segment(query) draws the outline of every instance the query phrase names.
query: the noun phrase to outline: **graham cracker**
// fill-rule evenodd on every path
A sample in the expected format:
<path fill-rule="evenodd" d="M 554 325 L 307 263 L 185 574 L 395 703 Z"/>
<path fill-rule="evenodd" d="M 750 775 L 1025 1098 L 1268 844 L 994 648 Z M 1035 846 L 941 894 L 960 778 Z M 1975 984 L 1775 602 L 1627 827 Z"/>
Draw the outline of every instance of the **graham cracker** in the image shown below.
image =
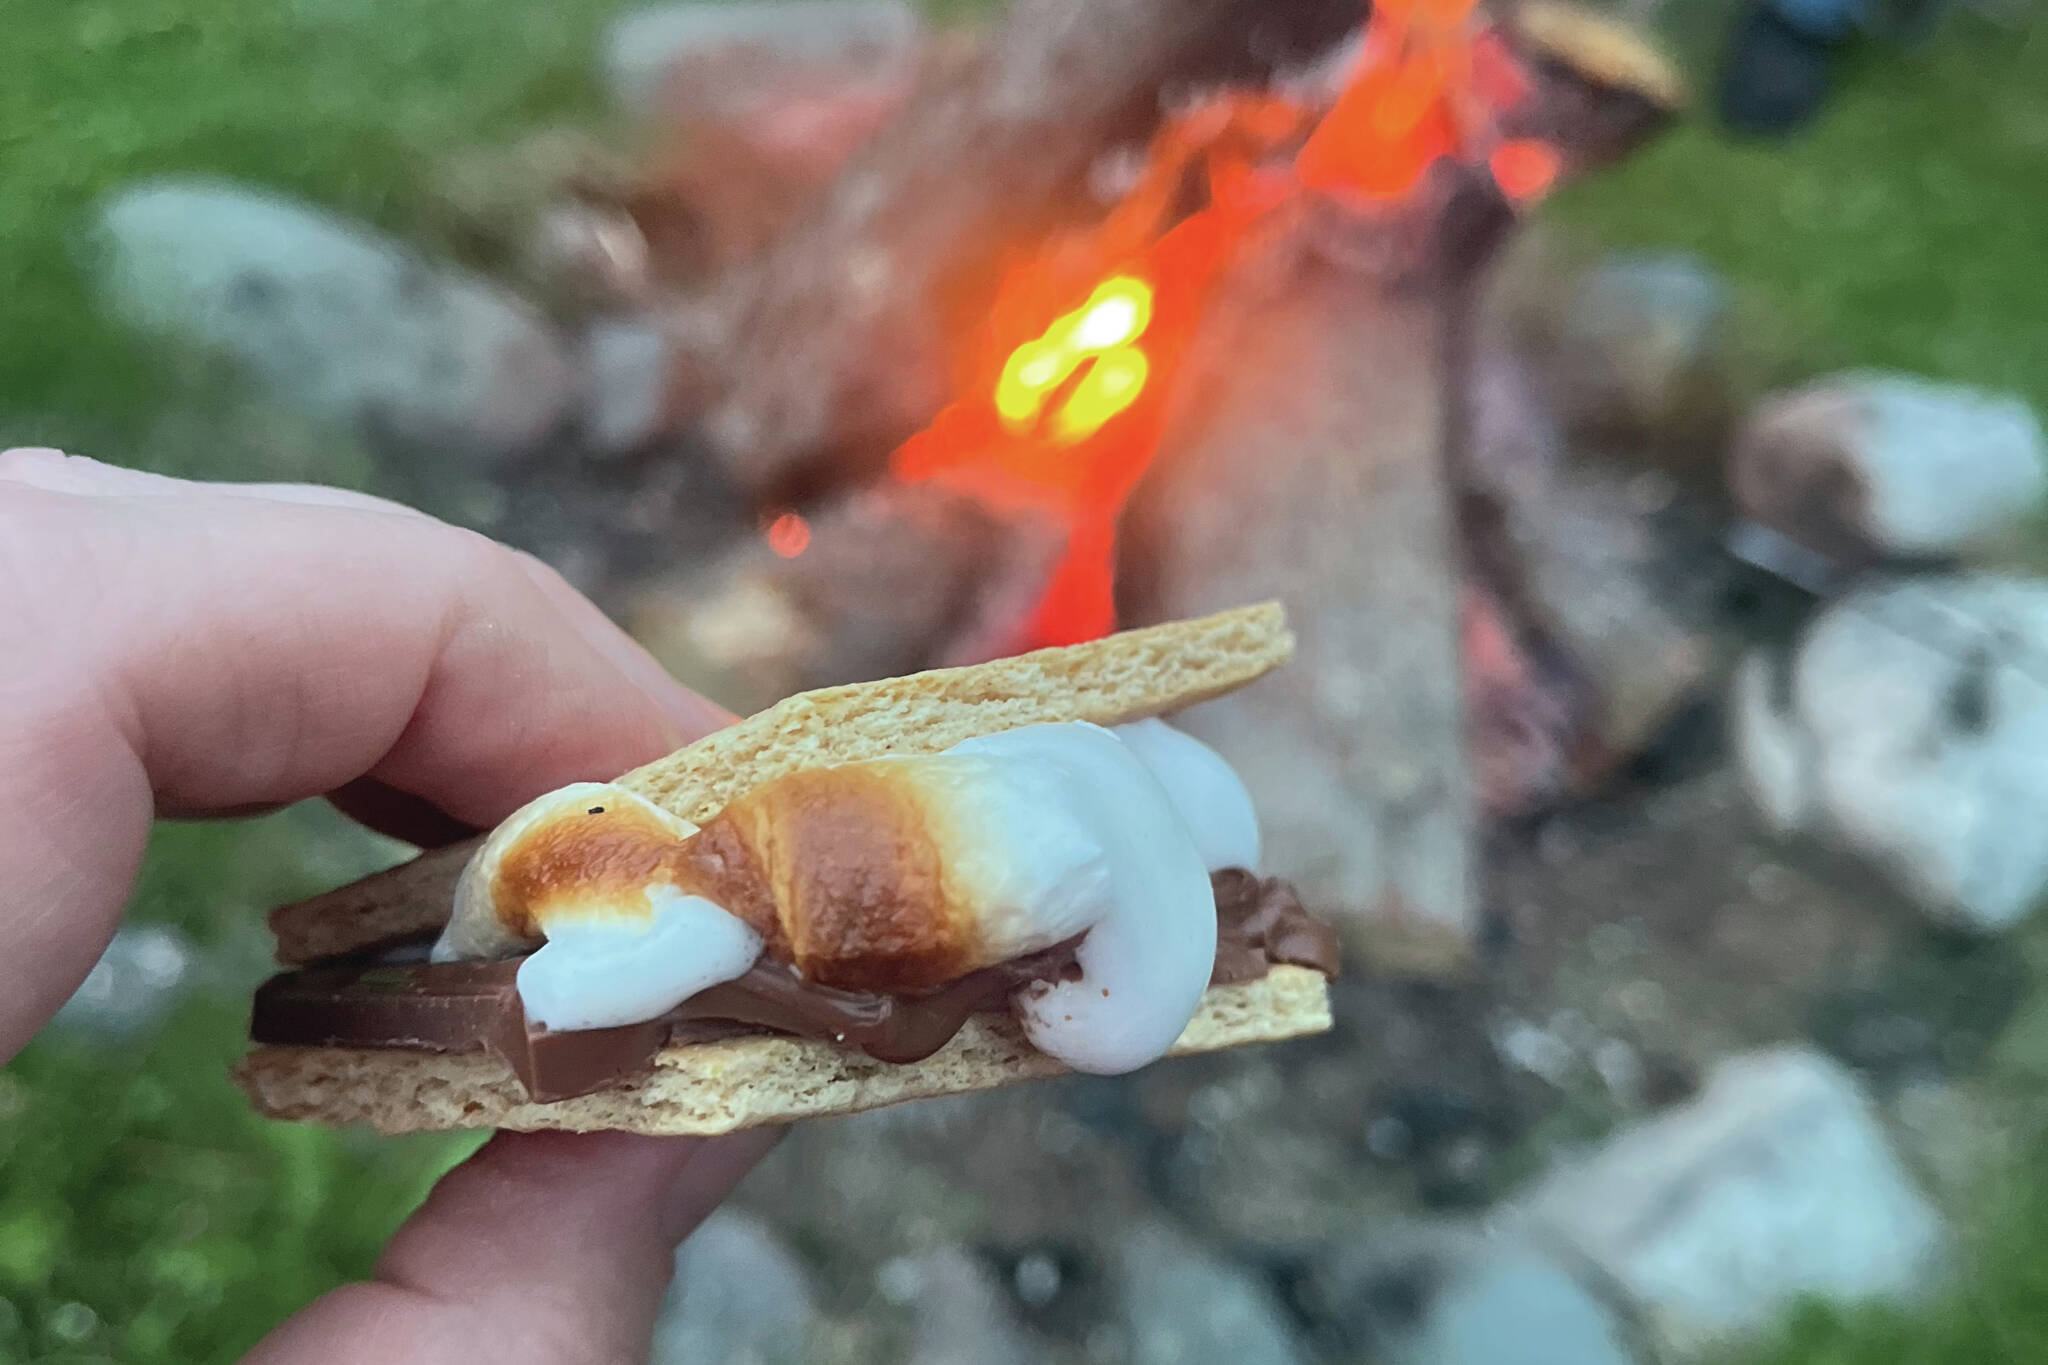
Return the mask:
<path fill-rule="evenodd" d="M 764 1033 L 663 1049 L 649 1071 L 590 1095 L 549 1103 L 532 1103 L 507 1063 L 491 1054 L 266 1046 L 256 1048 L 237 1066 L 235 1078 L 260 1113 L 333 1125 L 368 1124 L 385 1133 L 482 1128 L 710 1135 L 1003 1086 L 1064 1073 L 1064 1066 L 1031 1046 L 1007 1010 L 975 1015 L 945 1047 L 917 1064 L 889 1064 L 822 1042 Z M 988 663 L 800 694 L 617 780 L 684 819 L 700 824 L 753 786 L 793 771 L 887 756 L 937 752 L 969 738 L 1033 724 L 1082 720 L 1110 726 L 1175 712 L 1252 682 L 1291 658 L 1294 643 L 1279 605 L 1265 604 Z M 280 962 L 299 964 L 444 925 L 473 840 L 272 914 Z M 1211 988 L 1169 1056 L 1324 1032 L 1331 1022 L 1326 979 L 1312 969 L 1278 964 L 1257 981 Z"/>
<path fill-rule="evenodd" d="M 1291 658 L 1294 642 L 1280 605 L 1267 603 L 986 663 L 798 694 L 617 779 L 618 783 L 685 819 L 701 825 L 735 797 L 786 772 L 895 755 L 939 752 L 965 739 L 1034 724 L 1082 720 L 1109 727 L 1178 711 L 1252 683 Z M 338 890 L 281 908 L 269 917 L 281 964 L 300 965 L 404 936 L 436 932 L 445 924 L 462 868 L 480 839 L 432 852 Z"/>
<path fill-rule="evenodd" d="M 530 1103 L 508 1064 L 493 1055 L 265 1046 L 254 1051 L 236 1068 L 236 1081 L 265 1116 L 335 1125 L 367 1124 L 384 1134 L 470 1129 L 598 1131 L 705 1136 L 867 1110 L 912 1100 L 981 1091 L 1066 1073 L 1064 1066 L 1032 1047 L 1008 1013 L 976 1014 L 947 1046 L 921 1062 L 895 1066 L 814 1041 L 771 1035 L 750 1036 L 664 1049 L 649 1072 L 595 1094 L 544 1104 Z M 1170 1057 L 1323 1032 L 1331 1023 L 1326 980 L 1313 969 L 1279 965 L 1256 981 L 1210 988 Z"/>

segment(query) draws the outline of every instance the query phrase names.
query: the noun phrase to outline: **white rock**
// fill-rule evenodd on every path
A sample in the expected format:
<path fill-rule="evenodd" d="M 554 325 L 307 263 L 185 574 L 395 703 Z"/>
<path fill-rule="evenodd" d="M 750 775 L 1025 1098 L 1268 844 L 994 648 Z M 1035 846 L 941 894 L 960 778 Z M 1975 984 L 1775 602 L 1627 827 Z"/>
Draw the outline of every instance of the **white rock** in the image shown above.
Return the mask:
<path fill-rule="evenodd" d="M 984 1266 L 958 1247 L 944 1246 L 925 1254 L 915 1263 L 919 1289 L 914 1297 L 915 1349 L 910 1365 L 1027 1365 L 1045 1355 L 1017 1320 L 1012 1303 Z"/>
<path fill-rule="evenodd" d="M 1244 1271 L 1218 1259 L 1182 1235 L 1158 1224 L 1136 1227 L 1122 1244 L 1119 1265 L 1122 1313 L 1133 1365 L 1305 1365 L 1307 1357 L 1271 1296 Z"/>
<path fill-rule="evenodd" d="M 1334 1250 L 1318 1273 L 1330 1323 L 1359 1356 L 1388 1365 L 1628 1365 L 1631 1357 L 1615 1312 L 1552 1253 L 1516 1236 L 1482 1236 L 1453 1224 L 1420 1228 L 1374 1227 L 1366 1240 Z"/>
<path fill-rule="evenodd" d="M 1847 1070 L 1812 1049 L 1787 1048 L 1729 1058 L 1715 1069 L 1699 1096 L 1680 1108 L 1626 1129 L 1589 1157 L 1548 1177 L 1521 1209 L 1535 1230 L 1577 1249 L 1635 1298 L 1668 1348 L 1685 1352 L 1722 1336 L 1767 1327 L 1801 1295 L 1845 1302 L 1909 1297 L 1936 1281 L 1946 1240 L 1941 1220 L 1889 1147 L 1869 1102 Z"/>
<path fill-rule="evenodd" d="M 1507 1018 L 1498 1022 L 1490 1031 L 1495 1050 L 1501 1058 L 1517 1069 L 1540 1078 L 1554 1086 L 1562 1087 L 1570 1080 L 1578 1059 L 1569 1043 L 1552 1031 L 1526 1019 Z"/>
<path fill-rule="evenodd" d="M 817 1315 L 814 1294 L 804 1268 L 759 1219 L 728 1208 L 712 1214 L 684 1243 L 675 1256 L 675 1277 L 654 1333 L 649 1365 L 797 1365 L 804 1360 Z"/>
<path fill-rule="evenodd" d="M 916 9 L 895 0 L 787 0 L 781 3 L 689 3 L 657 5 L 627 12 L 612 23 L 602 42 L 602 76 L 617 105 L 643 114 L 655 108 L 678 65 L 691 58 L 732 48 L 769 49 L 796 62 L 844 62 L 850 65 L 874 64 L 907 57 L 920 31 Z"/>
<path fill-rule="evenodd" d="M 1838 375 L 1768 398 L 1743 426 L 1730 459 L 1729 478 L 1736 501 L 1748 515 L 1816 549 L 1850 558 L 1947 556 L 1980 547 L 2022 524 L 2048 502 L 2048 446 L 2033 411 L 2018 398 L 1901 375 L 1861 372 Z"/>
<path fill-rule="evenodd" d="M 1739 671 L 1734 698 L 1736 747 L 1753 798 L 1781 833 L 1805 830 L 1838 840 L 1875 861 L 1922 907 L 1944 922 L 1985 931 L 2007 928 L 2026 915 L 2048 891 L 2048 583 L 1998 574 L 1901 580 L 1851 595 L 1832 606 L 1813 622 L 1791 658 L 1789 689 L 1781 689 L 1770 662 L 1754 656 Z"/>
<path fill-rule="evenodd" d="M 197 180 L 152 182 L 119 193 L 102 209 L 106 297 L 119 316 L 144 329 L 183 337 L 223 353 L 276 394 L 319 418 L 347 423 L 376 440 L 430 453 L 453 452 L 485 464 L 531 449 L 551 434 L 570 410 L 578 377 L 543 316 L 518 298 L 472 274 L 429 263 L 388 237 L 291 200 L 221 182 Z"/>
<path fill-rule="evenodd" d="M 1812 739 L 1796 721 L 1781 710 L 1773 694 L 1777 685 L 1772 658 L 1758 651 L 1743 659 L 1735 673 L 1732 706 L 1731 740 L 1753 802 L 1775 832 L 1787 836 L 1800 830 L 1811 816 L 1816 796 L 1811 787 L 1816 758 Z"/>

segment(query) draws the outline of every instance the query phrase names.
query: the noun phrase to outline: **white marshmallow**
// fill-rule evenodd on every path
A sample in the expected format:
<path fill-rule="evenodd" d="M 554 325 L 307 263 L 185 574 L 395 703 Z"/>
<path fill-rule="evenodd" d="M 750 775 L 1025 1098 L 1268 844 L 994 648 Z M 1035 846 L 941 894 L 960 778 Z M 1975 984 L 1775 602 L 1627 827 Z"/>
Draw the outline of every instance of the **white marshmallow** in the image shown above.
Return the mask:
<path fill-rule="evenodd" d="M 1210 872 L 1236 867 L 1258 871 L 1261 847 L 1257 816 L 1247 787 L 1221 755 L 1200 741 L 1156 718 L 1116 727 L 1113 733 L 1159 778 L 1193 836 Z"/>
<path fill-rule="evenodd" d="M 1185 821 L 1159 778 L 1110 732 L 1086 723 L 1033 726 L 966 741 L 949 751 L 1004 759 L 1051 776 L 1048 798 L 1091 832 L 1103 851 L 1107 893 L 1077 951 L 1080 981 L 1033 984 L 1013 996 L 1013 1005 L 1033 1045 L 1078 1071 L 1110 1075 L 1134 1070 L 1164 1055 L 1191 1019 L 1208 984 L 1217 945 L 1214 900 L 1204 860 Z"/>
<path fill-rule="evenodd" d="M 682 893 L 672 885 L 655 885 L 645 893 L 653 914 L 642 923 L 610 917 L 563 916 L 547 924 L 548 941 L 521 964 L 515 979 L 528 1019 L 554 1031 L 615 1027 L 651 1019 L 669 1011 L 704 989 L 738 978 L 756 962 L 764 945 L 760 934 L 707 899 Z"/>
<path fill-rule="evenodd" d="M 655 1018 L 702 990 L 740 976 L 759 958 L 763 940 L 752 928 L 706 899 L 685 895 L 673 884 L 659 882 L 597 895 L 566 895 L 559 903 L 535 908 L 535 920 L 546 941 L 518 969 L 517 986 L 528 1018 L 556 1031 L 609 1027 Z M 436 963 L 506 956 L 526 946 L 502 925 L 491 897 L 505 855 L 540 824 L 629 807 L 651 818 L 679 842 L 697 832 L 697 827 L 629 791 L 611 784 L 573 783 L 527 804 L 501 824 L 469 863 L 457 888 L 453 915 L 430 955 Z"/>
<path fill-rule="evenodd" d="M 1257 867 L 1260 840 L 1249 793 L 1219 754 L 1156 720 L 1110 730 L 1084 723 L 1038 725 L 964 741 L 939 755 L 882 760 L 919 765 L 918 781 L 945 822 L 949 880 L 973 890 L 986 940 L 1007 956 L 1023 955 L 1079 935 L 1080 981 L 1037 984 L 1017 993 L 1012 1003 L 1033 1045 L 1076 1070 L 1108 1075 L 1132 1070 L 1163 1056 L 1192 1018 L 1213 970 L 1217 928 L 1208 872 L 1230 866 Z M 743 975 L 762 951 L 760 935 L 712 902 L 664 883 L 643 889 L 649 913 L 594 913 L 588 904 L 540 917 L 548 941 L 521 966 L 517 984 L 529 1018 L 553 1030 L 613 1027 L 658 1017 L 703 989 Z M 629 794 L 580 784 L 522 810 L 490 843 L 500 850 L 544 813 Z M 460 899 L 481 895 L 494 862 L 480 855 Z M 680 839 L 696 827 L 665 816 Z"/>

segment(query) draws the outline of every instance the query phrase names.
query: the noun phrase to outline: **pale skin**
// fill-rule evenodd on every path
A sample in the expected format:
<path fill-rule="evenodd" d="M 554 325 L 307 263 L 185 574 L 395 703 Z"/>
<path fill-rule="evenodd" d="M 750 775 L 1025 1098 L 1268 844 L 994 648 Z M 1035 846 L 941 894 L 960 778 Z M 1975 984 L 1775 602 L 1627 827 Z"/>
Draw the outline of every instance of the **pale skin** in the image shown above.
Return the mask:
<path fill-rule="evenodd" d="M 0 452 L 0 806 L 0 911 L 10 946 L 0 957 L 0 1062 L 15 1054 L 81 982 L 116 929 L 154 818 L 228 817 L 322 796 L 386 832 L 427 839 L 491 825 L 531 797 L 574 780 L 608 778 L 728 722 L 728 715 L 682 687 L 550 570 L 533 560 L 390 503 L 315 487 L 188 484 L 35 449 Z M 388 1246 L 371 1280 L 332 1291 L 280 1326 L 252 1351 L 252 1362 L 601 1362 L 642 1360 L 676 1246 L 772 1143 L 772 1134 L 713 1140 L 502 1134 L 446 1179 Z"/>

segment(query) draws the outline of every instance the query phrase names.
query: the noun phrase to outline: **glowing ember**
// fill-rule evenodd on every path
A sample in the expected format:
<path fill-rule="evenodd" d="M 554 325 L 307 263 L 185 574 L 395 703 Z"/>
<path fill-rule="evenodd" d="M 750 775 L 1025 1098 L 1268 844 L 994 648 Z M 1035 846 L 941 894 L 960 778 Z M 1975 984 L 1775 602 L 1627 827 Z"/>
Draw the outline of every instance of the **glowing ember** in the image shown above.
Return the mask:
<path fill-rule="evenodd" d="M 1056 320 L 1041 337 L 1020 346 L 1011 354 L 996 385 L 992 400 L 1005 428 L 1013 435 L 1027 434 L 1039 425 L 1049 399 L 1080 372 L 1080 378 L 1047 425 L 1050 436 L 1062 444 L 1071 444 L 1095 433 L 1103 424 L 1136 401 L 1149 367 L 1143 354 L 1130 344 L 1143 334 L 1152 317 L 1153 290 L 1142 280 L 1120 275 L 1102 283 L 1082 307 Z"/>
<path fill-rule="evenodd" d="M 1068 530 L 1066 552 L 1028 625 L 1028 646 L 1075 642 L 1114 630 L 1114 546 L 1120 510 L 1152 459 L 1161 434 L 1165 384 L 1200 323 L 1211 289 L 1248 235 L 1265 219 L 1320 196 L 1369 217 L 1416 195 L 1441 160 L 1486 169 L 1505 198 L 1522 205 L 1543 193 L 1560 172 L 1559 154 L 1541 141 L 1501 138 L 1495 120 L 1529 94 L 1530 81 L 1504 43 L 1474 20 L 1476 0 L 1377 0 L 1355 68 L 1324 109 L 1268 92 L 1225 92 L 1170 118 L 1157 133 L 1138 184 L 1095 230 L 1050 244 L 1038 263 L 1008 278 L 991 311 L 992 348 L 966 393 L 892 456 L 891 471 L 904 482 L 935 480 L 998 508 L 1052 513 Z M 777 554 L 800 554 L 809 533 L 799 517 L 786 513 L 768 531 Z M 1205 192 L 1206 206 L 1186 212 L 1191 189 Z"/>
<path fill-rule="evenodd" d="M 811 530 L 805 518 L 794 512 L 784 512 L 772 520 L 765 532 L 766 543 L 773 553 L 784 559 L 792 559 L 802 554 L 811 541 Z"/>
<path fill-rule="evenodd" d="M 1516 139 L 1503 142 L 1492 151 L 1488 163 L 1490 171 L 1503 193 L 1512 201 L 1525 202 L 1540 196 L 1553 184 L 1561 169 L 1561 160 L 1557 151 L 1548 144 L 1535 139 Z"/>

